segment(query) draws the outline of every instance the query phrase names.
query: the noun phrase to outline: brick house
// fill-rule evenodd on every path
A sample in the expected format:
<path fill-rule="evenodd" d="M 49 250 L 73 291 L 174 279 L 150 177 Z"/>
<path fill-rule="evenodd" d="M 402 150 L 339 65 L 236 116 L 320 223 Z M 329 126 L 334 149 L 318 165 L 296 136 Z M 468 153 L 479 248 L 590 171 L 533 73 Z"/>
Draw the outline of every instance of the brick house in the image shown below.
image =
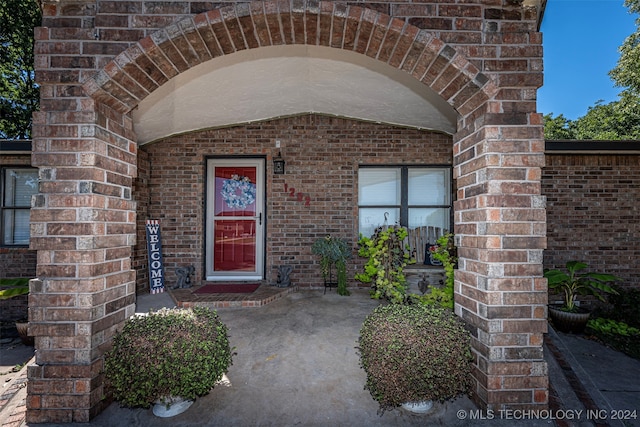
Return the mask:
<path fill-rule="evenodd" d="M 541 341 L 546 328 L 546 286 L 541 274 L 547 229 L 541 177 L 545 160 L 541 115 L 536 112 L 536 90 L 542 83 L 542 51 L 539 24 L 544 8 L 544 0 L 435 0 L 423 3 L 282 1 L 217 3 L 197 1 L 43 0 L 43 24 L 36 31 L 36 78 L 41 87 L 41 111 L 34 115 L 32 166 L 38 168 L 39 187 L 31 209 L 30 248 L 38 254 L 30 301 L 30 333 L 36 337 L 36 365 L 29 367 L 28 422 L 86 422 L 102 409 L 103 381 L 101 374 L 103 354 L 118 326 L 133 313 L 136 290 L 147 285 L 143 221 L 160 219 L 167 267 L 189 264 L 196 266 L 195 280 L 274 280 L 274 266 L 292 264 L 295 282 L 312 286 L 320 284 L 310 243 L 327 234 L 344 237 L 355 245 L 358 233 L 381 223 L 384 211 L 407 226 L 436 226 L 455 230 L 461 262 L 456 277 L 456 312 L 473 330 L 477 402 L 487 408 L 547 408 L 548 382 Z M 274 158 L 285 159 L 285 174 L 274 174 Z"/>
<path fill-rule="evenodd" d="M 562 267 L 568 260 L 579 260 L 588 263 L 590 270 L 613 274 L 623 279 L 621 286 L 631 288 L 640 288 L 640 267 L 637 262 L 640 255 L 640 232 L 638 202 L 640 195 L 640 143 L 636 141 L 546 141 L 546 161 L 542 176 L 542 192 L 547 201 L 547 247 L 544 253 L 544 265 L 548 268 Z"/>

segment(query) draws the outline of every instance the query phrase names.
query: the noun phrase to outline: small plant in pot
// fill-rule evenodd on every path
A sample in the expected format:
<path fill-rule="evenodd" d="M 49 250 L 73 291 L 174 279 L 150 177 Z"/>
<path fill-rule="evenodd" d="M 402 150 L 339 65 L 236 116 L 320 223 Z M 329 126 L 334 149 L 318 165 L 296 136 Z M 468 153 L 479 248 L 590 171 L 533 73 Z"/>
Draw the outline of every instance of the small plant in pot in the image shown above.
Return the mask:
<path fill-rule="evenodd" d="M 591 314 L 585 309 L 580 307 L 577 303 L 577 297 L 581 295 L 591 295 L 604 302 L 606 294 L 614 294 L 618 293 L 609 285 L 621 279 L 613 275 L 583 271 L 588 267 L 587 263 L 569 260 L 566 264 L 566 271 L 555 269 L 545 269 L 544 276 L 548 282 L 549 289 L 563 295 L 563 303 L 557 306 L 549 305 L 549 313 L 555 327 L 563 332 L 582 333 Z"/>
<path fill-rule="evenodd" d="M 442 263 L 445 271 L 445 278 L 443 286 L 428 285 L 427 290 L 423 295 L 410 294 L 408 295 L 410 303 L 415 303 L 435 305 L 447 308 L 453 310 L 454 306 L 454 286 L 455 278 L 454 271 L 457 267 L 458 258 L 457 255 L 457 249 L 454 243 L 454 235 L 451 233 L 446 233 L 437 239 L 436 245 L 430 247 L 431 255 L 434 259 Z"/>
<path fill-rule="evenodd" d="M 30 278 L 0 278 L 0 300 L 7 300 L 28 295 L 30 290 L 29 285 Z M 29 346 L 34 346 L 34 338 L 28 335 L 28 319 L 25 317 L 15 321 L 15 326 L 22 343 Z"/>
<path fill-rule="evenodd" d="M 347 288 L 347 277 L 346 270 L 347 260 L 352 257 L 351 249 L 345 240 L 327 235 L 327 236 L 317 239 L 313 244 L 311 248 L 312 253 L 319 256 L 322 275 L 325 284 L 325 288 L 334 284 L 337 284 L 337 294 L 347 297 L 350 293 Z M 333 274 L 333 268 L 336 267 L 336 280 L 334 283 Z"/>
<path fill-rule="evenodd" d="M 362 368 L 366 371 L 367 377 L 365 388 L 379 404 L 381 412 L 401 406 L 418 402 L 433 401 L 443 402 L 468 393 L 471 386 L 472 359 L 469 334 L 462 322 L 451 310 L 422 304 L 389 304 L 377 307 L 364 321 L 358 341 L 358 349 Z"/>
<path fill-rule="evenodd" d="M 229 345 L 227 327 L 219 318 L 216 312 L 204 307 L 196 307 L 192 309 L 164 309 L 128 319 L 123 328 L 114 338 L 112 348 L 107 353 L 105 359 L 105 374 L 106 382 L 115 399 L 129 407 L 147 407 L 155 402 L 154 414 L 161 416 L 172 416 L 180 412 L 169 411 L 172 405 L 177 405 L 185 411 L 196 397 L 207 394 L 222 377 L 232 363 L 232 351 Z"/>

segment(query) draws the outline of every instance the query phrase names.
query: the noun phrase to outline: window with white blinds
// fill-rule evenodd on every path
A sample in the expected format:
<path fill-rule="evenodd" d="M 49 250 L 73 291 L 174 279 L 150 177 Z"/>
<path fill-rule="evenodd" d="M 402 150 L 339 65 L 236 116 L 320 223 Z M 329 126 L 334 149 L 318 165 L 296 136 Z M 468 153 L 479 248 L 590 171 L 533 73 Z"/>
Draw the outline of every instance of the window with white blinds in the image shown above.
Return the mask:
<path fill-rule="evenodd" d="M 372 167 L 360 166 L 358 178 L 359 232 L 366 236 L 371 236 L 376 228 L 382 225 L 400 224 L 411 229 L 424 226 L 431 226 L 449 230 L 451 210 L 451 169 L 447 167 L 422 167 L 408 166 L 386 167 Z"/>
<path fill-rule="evenodd" d="M 31 196 L 37 193 L 38 174 L 38 170 L 34 168 L 8 168 L 1 168 L 1 173 L 2 195 L 0 208 L 1 212 L 0 235 L 3 239 L 0 243 L 4 246 L 25 245 L 29 245 L 30 227 L 30 218 Z"/>

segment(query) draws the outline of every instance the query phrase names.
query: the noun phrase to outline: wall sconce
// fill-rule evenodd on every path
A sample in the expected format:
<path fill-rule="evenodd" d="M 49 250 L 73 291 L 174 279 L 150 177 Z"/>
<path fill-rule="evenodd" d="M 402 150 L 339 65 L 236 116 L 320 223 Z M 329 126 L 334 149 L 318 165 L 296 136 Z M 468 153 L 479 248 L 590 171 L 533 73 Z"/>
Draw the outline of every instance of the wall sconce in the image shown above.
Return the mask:
<path fill-rule="evenodd" d="M 284 174 L 285 172 L 285 161 L 282 157 L 280 152 L 279 151 L 277 158 L 276 156 L 273 160 L 274 166 L 274 174 Z"/>

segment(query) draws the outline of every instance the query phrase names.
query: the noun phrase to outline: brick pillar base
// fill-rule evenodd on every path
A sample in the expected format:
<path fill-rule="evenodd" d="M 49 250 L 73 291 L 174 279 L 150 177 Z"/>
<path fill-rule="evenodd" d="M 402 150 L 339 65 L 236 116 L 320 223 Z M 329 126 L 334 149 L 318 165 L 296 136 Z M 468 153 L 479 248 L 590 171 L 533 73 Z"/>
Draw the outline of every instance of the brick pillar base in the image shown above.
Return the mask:
<path fill-rule="evenodd" d="M 101 387 L 91 392 L 92 384 L 102 383 L 101 373 L 103 368 L 102 359 L 99 359 L 88 365 L 33 365 L 28 367 L 28 391 L 29 397 L 27 403 L 28 408 L 26 422 L 31 423 L 40 423 L 51 422 L 60 423 L 87 422 L 103 410 L 111 403 L 111 399 L 105 399 Z"/>

